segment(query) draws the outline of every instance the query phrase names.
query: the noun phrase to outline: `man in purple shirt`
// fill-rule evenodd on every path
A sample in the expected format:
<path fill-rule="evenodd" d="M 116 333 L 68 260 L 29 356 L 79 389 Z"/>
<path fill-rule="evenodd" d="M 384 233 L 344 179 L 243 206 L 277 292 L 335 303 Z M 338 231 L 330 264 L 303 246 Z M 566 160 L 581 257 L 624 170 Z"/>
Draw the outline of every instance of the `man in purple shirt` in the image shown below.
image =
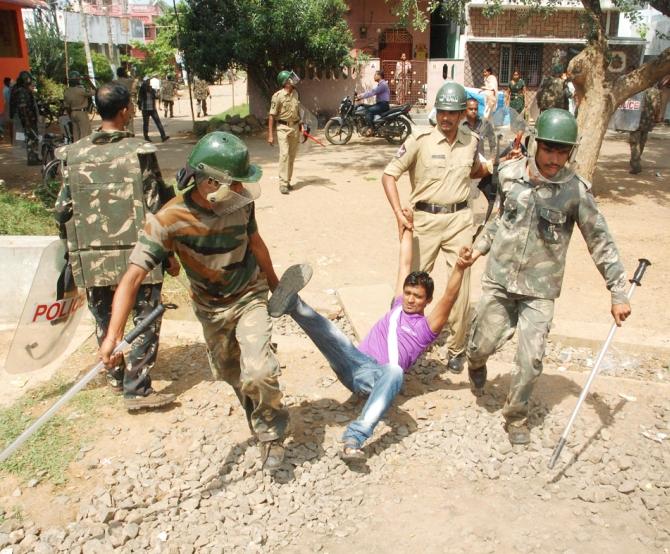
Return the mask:
<path fill-rule="evenodd" d="M 312 274 L 311 266 L 305 265 L 291 266 L 282 277 L 268 304 L 270 316 L 277 317 L 287 313 L 296 321 L 326 358 L 342 384 L 352 392 L 369 396 L 360 416 L 348 426 L 343 436 L 343 448 L 340 455 L 346 461 L 364 460 L 363 444 L 372 434 L 375 427 L 389 407 L 400 390 L 404 375 L 428 346 L 435 340 L 445 324 L 460 289 L 464 265 L 470 262 L 460 257 L 455 265 L 444 293 L 428 316 L 423 312 L 432 299 L 434 284 L 427 272 L 410 272 L 412 253 L 412 231 L 405 228 L 401 240 L 399 267 L 395 298 L 391 310 L 379 320 L 357 348 L 332 322 L 317 313 L 298 296 L 297 292 L 305 286 Z M 406 217 L 411 217 L 409 210 L 404 210 Z M 466 257 L 466 248 L 460 253 Z"/>
<path fill-rule="evenodd" d="M 376 88 L 358 95 L 355 100 L 362 100 L 376 95 L 376 103 L 368 108 L 366 118 L 369 129 L 367 135 L 371 135 L 374 121 L 374 116 L 385 112 L 389 110 L 390 90 L 387 82 L 384 78 L 384 73 L 381 69 L 374 74 L 374 80 L 377 84 Z"/>

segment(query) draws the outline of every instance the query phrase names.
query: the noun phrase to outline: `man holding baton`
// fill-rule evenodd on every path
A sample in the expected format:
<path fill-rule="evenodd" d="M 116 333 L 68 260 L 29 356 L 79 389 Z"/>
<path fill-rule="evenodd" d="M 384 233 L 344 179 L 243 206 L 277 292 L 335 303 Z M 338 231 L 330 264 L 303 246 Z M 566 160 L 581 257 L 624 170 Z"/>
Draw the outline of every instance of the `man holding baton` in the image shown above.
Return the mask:
<path fill-rule="evenodd" d="M 618 326 L 630 315 L 631 310 L 626 292 L 626 277 L 616 246 L 590 191 L 591 185 L 570 168 L 578 143 L 577 123 L 573 115 L 562 109 L 550 109 L 543 112 L 537 120 L 534 139 L 529 148 L 529 157 L 505 162 L 500 167 L 499 176 L 502 193 L 500 214 L 488 224 L 474 245 L 470 263 L 490 252 L 482 282 L 482 295 L 478 305 L 467 348 L 468 371 L 472 390 L 477 397 L 483 394 L 487 375 L 486 360 L 518 331 L 519 335 L 515 367 L 503 412 L 511 444 L 526 444 L 530 442 L 530 431 L 528 425 L 528 404 L 534 383 L 541 372 L 547 337 L 553 317 L 554 301 L 560 294 L 567 250 L 575 223 L 579 227 L 593 259 L 612 296 L 611 314 Z"/>

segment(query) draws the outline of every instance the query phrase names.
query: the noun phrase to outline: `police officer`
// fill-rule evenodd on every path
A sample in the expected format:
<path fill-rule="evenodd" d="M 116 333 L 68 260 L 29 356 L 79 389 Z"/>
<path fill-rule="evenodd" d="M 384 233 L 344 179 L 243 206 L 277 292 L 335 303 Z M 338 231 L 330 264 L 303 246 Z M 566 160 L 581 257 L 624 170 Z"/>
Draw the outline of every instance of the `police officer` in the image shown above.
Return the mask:
<path fill-rule="evenodd" d="M 67 176 L 56 203 L 55 216 L 68 243 L 69 259 L 77 286 L 86 288 L 89 308 L 96 320 L 96 335 L 100 345 L 108 331 L 114 291 L 127 266 L 128 257 L 136 242 L 147 212 L 155 212 L 175 194 L 163 181 L 153 146 L 133 137 L 124 128 L 130 115 L 130 96 L 127 88 L 117 83 L 109 83 L 100 87 L 96 93 L 96 103 L 102 122 L 101 129 L 73 144 L 57 150 L 57 156 L 67 164 Z M 156 360 L 160 326 L 159 318 L 134 341 L 127 359 L 109 371 L 108 379 L 114 390 L 123 391 L 125 405 L 128 410 L 159 407 L 174 402 L 174 394 L 154 393 L 149 372 Z M 136 326 L 161 302 L 162 267 L 158 267 L 144 278 L 130 301 Z M 167 268 L 174 275 L 178 274 L 179 266 L 172 255 Z"/>
<path fill-rule="evenodd" d="M 87 77 L 85 78 L 91 87 L 91 89 L 85 89 L 81 82 L 82 78 L 79 72 L 75 71 L 70 71 L 69 76 L 69 86 L 64 93 L 64 106 L 73 124 L 73 138 L 75 142 L 88 135 L 91 134 L 91 126 L 89 116 L 89 107 L 90 99 L 95 95 L 95 89 L 92 83 Z"/>
<path fill-rule="evenodd" d="M 233 387 L 244 409 L 252 432 L 260 442 L 262 459 L 265 469 L 277 469 L 284 457 L 283 439 L 288 425 L 288 412 L 282 405 L 282 393 L 279 386 L 280 367 L 271 347 L 272 326 L 268 312 L 268 291 L 276 288 L 278 282 L 268 250 L 259 232 L 255 214 L 254 201 L 260 194 L 259 180 L 262 174 L 260 166 L 250 164 L 247 147 L 242 140 L 229 133 L 213 132 L 202 138 L 189 155 L 185 179 L 180 179 L 179 185 L 184 192 L 153 216 L 148 217 L 141 239 L 129 257 L 130 265 L 116 292 L 109 332 L 101 348 L 101 358 L 109 364 L 111 351 L 122 338 L 125 321 L 139 286 L 174 249 L 180 258 L 189 280 L 194 311 L 203 328 L 211 369 L 215 378 L 225 380 Z M 185 189 L 193 178 L 196 186 Z"/>
<path fill-rule="evenodd" d="M 130 115 L 125 130 L 130 131 L 133 136 L 135 135 L 134 122 L 134 118 L 136 111 L 136 106 L 133 100 L 137 94 L 137 80 L 129 76 L 127 69 L 124 67 L 119 67 L 117 70 L 117 78 L 114 82 L 122 85 L 129 90 L 131 100 L 129 108 Z"/>
<path fill-rule="evenodd" d="M 548 109 L 556 108 L 568 110 L 568 97 L 564 79 L 562 78 L 563 70 L 563 66 L 559 64 L 552 65 L 551 76 L 546 76 L 541 83 L 540 88 L 537 94 L 537 102 L 540 113 Z"/>
<path fill-rule="evenodd" d="M 169 117 L 173 119 L 174 100 L 177 93 L 177 85 L 172 74 L 168 74 L 166 79 L 163 80 L 161 84 L 161 100 L 163 104 L 164 116 L 167 119 L 169 111 Z"/>
<path fill-rule="evenodd" d="M 29 166 L 36 165 L 40 165 L 39 148 L 38 123 L 38 110 L 34 94 L 35 84 L 31 74 L 27 71 L 21 71 L 18 76 L 15 84 L 12 88 L 10 95 L 10 119 L 18 119 L 15 129 L 19 128 L 19 123 L 24 132 L 27 152 L 27 163 Z"/>
<path fill-rule="evenodd" d="M 269 113 L 267 142 L 271 145 L 275 144 L 273 132 L 275 120 L 277 124 L 277 138 L 279 145 L 279 174 L 280 184 L 279 189 L 282 194 L 288 194 L 292 187 L 291 182 L 293 168 L 299 142 L 299 137 L 302 131 L 299 94 L 295 88 L 300 79 L 293 71 L 283 70 L 278 74 L 277 81 L 282 88 L 273 94 Z"/>
<path fill-rule="evenodd" d="M 646 90 L 643 97 L 644 98 L 638 130 L 629 132 L 629 142 L 631 154 L 630 159 L 630 174 L 637 174 L 642 171 L 641 162 L 641 157 L 645 147 L 649 132 L 652 131 L 659 116 L 661 100 L 659 89 L 654 86 Z"/>
<path fill-rule="evenodd" d="M 413 270 L 430 272 L 440 251 L 444 252 L 447 265 L 450 270 L 454 267 L 461 247 L 471 246 L 473 218 L 468 202 L 470 190 L 470 179 L 482 178 L 489 174 L 491 163 L 481 164 L 478 153 L 479 136 L 461 123 L 466 111 L 466 92 L 463 86 L 447 80 L 438 91 L 435 103 L 437 126 L 432 129 L 413 133 L 400 148 L 395 157 L 385 168 L 382 183 L 397 220 L 400 236 L 404 228 L 413 229 L 417 247 L 413 251 Z M 460 293 L 449 317 L 451 335 L 448 342 L 448 369 L 457 374 L 463 370 L 469 306 L 469 271 L 465 271 Z M 397 188 L 397 180 L 406 170 L 409 174 L 411 186 L 410 201 L 414 212 L 412 225 L 403 214 Z"/>
<path fill-rule="evenodd" d="M 529 157 L 503 163 L 499 170 L 503 207 L 502 213 L 488 224 L 474 245 L 471 261 L 490 252 L 482 281 L 482 295 L 477 307 L 467 350 L 468 368 L 472 391 L 477 396 L 483 394 L 487 373 L 486 360 L 518 331 L 518 348 L 509 391 L 503 411 L 511 444 L 527 444 L 530 440 L 528 421 L 528 403 L 535 380 L 541 373 L 547 337 L 553 317 L 554 300 L 559 296 L 564 272 L 566 254 L 575 223 L 579 227 L 594 261 L 611 292 L 612 306 L 611 313 L 618 326 L 632 312 L 626 296 L 626 279 L 616 246 L 590 191 L 591 185 L 571 170 L 569 162 L 576 152 L 578 132 L 576 120 L 567 110 L 551 109 L 542 113 L 537 120 L 534 140 L 529 149 Z"/>
<path fill-rule="evenodd" d="M 207 118 L 207 99 L 210 95 L 208 82 L 199 78 L 195 78 L 194 82 L 193 93 L 196 100 L 197 112 L 197 117 L 201 117 L 201 113 Z"/>

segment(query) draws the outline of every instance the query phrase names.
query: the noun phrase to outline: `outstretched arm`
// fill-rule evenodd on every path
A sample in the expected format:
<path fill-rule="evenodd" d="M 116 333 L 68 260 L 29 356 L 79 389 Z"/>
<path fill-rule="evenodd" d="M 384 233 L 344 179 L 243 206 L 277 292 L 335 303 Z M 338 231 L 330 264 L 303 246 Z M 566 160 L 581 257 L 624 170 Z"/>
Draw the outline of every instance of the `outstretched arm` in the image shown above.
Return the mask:
<path fill-rule="evenodd" d="M 113 366 L 120 362 L 120 354 L 112 358 L 111 353 L 118 343 L 122 340 L 124 328 L 129 314 L 134 304 L 139 289 L 148 272 L 136 265 L 131 263 L 122 278 L 115 292 L 112 305 L 112 312 L 107 334 L 100 348 L 99 353 L 100 358 L 108 368 Z"/>
<path fill-rule="evenodd" d="M 402 295 L 404 282 L 411 270 L 413 239 L 413 233 L 411 229 L 404 228 L 401 236 L 400 249 L 397 278 L 395 292 L 395 297 Z M 407 209 L 402 209 L 403 214 L 411 224 L 412 221 L 412 215 L 411 211 Z"/>
<path fill-rule="evenodd" d="M 458 296 L 460 289 L 464 272 L 467 266 L 467 259 L 469 255 L 469 250 L 464 247 L 459 254 L 459 258 L 454 266 L 446 287 L 445 291 L 427 318 L 430 329 L 435 333 L 439 333 L 446 323 L 450 314 L 452 308 Z"/>

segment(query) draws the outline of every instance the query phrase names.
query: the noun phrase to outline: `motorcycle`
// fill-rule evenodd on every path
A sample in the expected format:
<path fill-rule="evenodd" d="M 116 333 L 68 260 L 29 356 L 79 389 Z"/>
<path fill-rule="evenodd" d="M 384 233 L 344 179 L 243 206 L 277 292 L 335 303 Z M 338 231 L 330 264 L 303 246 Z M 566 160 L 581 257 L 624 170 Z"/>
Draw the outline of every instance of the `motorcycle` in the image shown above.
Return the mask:
<path fill-rule="evenodd" d="M 339 109 L 339 116 L 332 117 L 327 123 L 324 130 L 326 138 L 331 144 L 340 145 L 348 143 L 353 134 L 354 130 L 360 135 L 364 135 L 364 131 L 369 130 L 366 117 L 369 106 L 365 105 L 356 105 L 354 101 L 356 94 L 351 97 L 347 96 L 341 102 Z M 389 111 L 374 116 L 372 134 L 365 136 L 380 137 L 385 139 L 391 144 L 402 144 L 411 132 L 412 120 L 410 114 L 411 104 L 392 107 Z"/>

